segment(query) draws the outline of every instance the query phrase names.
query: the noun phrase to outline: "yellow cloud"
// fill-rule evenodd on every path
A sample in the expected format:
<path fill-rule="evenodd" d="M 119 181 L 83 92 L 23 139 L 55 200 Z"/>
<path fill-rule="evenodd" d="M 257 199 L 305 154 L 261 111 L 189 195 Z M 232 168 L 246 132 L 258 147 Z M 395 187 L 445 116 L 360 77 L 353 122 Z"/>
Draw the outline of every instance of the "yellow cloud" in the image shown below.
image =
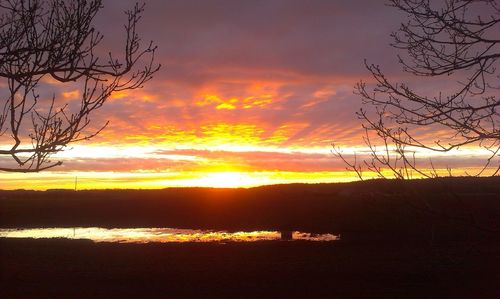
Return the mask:
<path fill-rule="evenodd" d="M 223 103 L 216 106 L 217 111 L 218 110 L 222 110 L 224 109 L 229 110 L 233 110 L 237 108 L 232 104 L 228 103 Z"/>
<path fill-rule="evenodd" d="M 211 94 L 204 94 L 201 99 L 197 100 L 194 104 L 199 107 L 208 106 L 214 106 L 216 110 L 221 110 L 248 109 L 258 107 L 264 107 L 272 104 L 274 96 L 273 94 L 265 93 L 248 96 L 238 97 L 234 97 L 224 98 L 218 95 L 209 93 Z"/>
<path fill-rule="evenodd" d="M 205 94 L 202 99 L 199 100 L 195 102 L 195 105 L 200 107 L 209 105 L 214 104 L 222 103 L 223 101 L 218 95 Z"/>

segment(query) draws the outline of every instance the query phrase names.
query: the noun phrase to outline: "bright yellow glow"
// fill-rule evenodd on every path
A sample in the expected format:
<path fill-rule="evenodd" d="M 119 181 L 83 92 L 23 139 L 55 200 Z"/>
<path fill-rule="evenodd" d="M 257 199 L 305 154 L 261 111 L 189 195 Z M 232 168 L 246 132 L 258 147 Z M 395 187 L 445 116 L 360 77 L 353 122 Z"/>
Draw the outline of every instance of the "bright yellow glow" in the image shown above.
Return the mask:
<path fill-rule="evenodd" d="M 243 187 L 256 186 L 265 184 L 269 184 L 271 181 L 267 178 L 263 177 L 259 178 L 246 173 L 238 172 L 214 172 L 210 173 L 204 174 L 204 176 L 198 179 L 193 179 L 191 184 L 201 186 L 215 187 L 232 188 Z"/>
<path fill-rule="evenodd" d="M 237 108 L 232 104 L 228 103 L 223 103 L 216 106 L 217 111 L 218 110 L 222 110 L 224 109 L 229 110 L 233 110 Z"/>
<path fill-rule="evenodd" d="M 77 190 L 94 189 L 157 189 L 169 187 L 214 187 L 245 188 L 264 185 L 294 183 L 325 183 L 354 181 L 358 179 L 354 173 L 349 171 L 335 170 L 337 171 L 311 172 L 291 171 L 225 172 L 182 171 L 172 172 L 71 172 L 67 173 L 61 172 L 48 172 L 36 174 L 1 174 L 1 189 L 31 189 L 36 190 L 59 189 L 74 189 L 76 184 Z M 374 173 L 364 173 L 366 179 L 377 177 Z M 447 174 L 445 169 L 437 169 L 438 173 L 443 176 Z M 462 169 L 472 173 L 479 169 Z M 385 174 L 389 177 L 393 177 L 391 173 L 386 170 Z M 415 174 L 415 178 L 422 177 Z M 456 173 L 460 175 L 465 173 Z"/>
<path fill-rule="evenodd" d="M 2 189 L 31 189 L 35 190 L 58 189 L 74 189 L 76 184 L 77 190 L 94 189 L 155 189 L 169 187 L 226 187 L 235 188 L 242 187 L 246 188 L 263 185 L 291 183 L 321 183 L 351 181 L 356 179 L 354 175 L 343 171 L 333 172 L 298 172 L 276 171 L 248 172 L 214 172 L 188 171 L 178 172 L 72 172 L 68 173 L 60 172 L 51 172 L 24 174 L 8 174 L 8 179 L 2 179 Z M 3 178 L 7 175 L 3 174 Z"/>
<path fill-rule="evenodd" d="M 247 130 L 254 130 L 251 126 L 243 125 L 232 127 L 240 135 L 226 141 L 232 143 L 209 146 L 210 151 L 202 148 L 197 151 L 191 146 L 163 150 L 161 146 L 149 145 L 140 146 L 76 145 L 71 149 L 63 152 L 57 157 L 64 160 L 63 167 L 40 173 L 0 173 L 0 189 L 32 189 L 36 190 L 57 189 L 100 189 L 104 188 L 119 189 L 137 188 L 142 189 L 153 189 L 171 187 L 216 187 L 243 188 L 273 184 L 298 183 L 327 183 L 353 181 L 358 179 L 355 173 L 346 170 L 342 163 L 331 163 L 336 160 L 328 148 L 279 148 L 268 146 L 259 146 L 244 142 L 252 137 L 244 135 Z M 452 153 L 458 158 L 463 160 L 483 153 L 465 148 L 462 152 Z M 478 167 L 470 166 L 454 170 L 453 175 L 461 175 L 479 172 Z M 348 155 L 357 152 L 363 152 L 363 148 L 346 148 L 342 151 Z M 448 174 L 446 168 L 437 168 L 437 172 L 441 177 Z M 377 178 L 376 173 L 364 172 L 364 178 Z M 223 127 L 213 127 L 206 130 L 225 132 Z M 389 177 L 393 177 L 389 170 L 383 173 Z M 427 152 L 422 152 L 418 154 L 425 157 Z M 414 178 L 422 177 L 416 173 Z M 312 162 L 313 168 L 307 169 Z M 214 134 L 213 143 L 217 140 Z"/>

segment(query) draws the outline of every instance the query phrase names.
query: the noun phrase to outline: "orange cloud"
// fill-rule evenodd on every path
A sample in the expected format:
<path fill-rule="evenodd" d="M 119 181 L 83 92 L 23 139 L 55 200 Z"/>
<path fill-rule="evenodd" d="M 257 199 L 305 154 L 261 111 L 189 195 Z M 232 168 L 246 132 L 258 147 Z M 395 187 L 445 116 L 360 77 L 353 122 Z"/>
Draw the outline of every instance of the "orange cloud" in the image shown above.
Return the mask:
<path fill-rule="evenodd" d="M 78 90 L 72 90 L 74 91 L 62 92 L 63 97 L 66 99 L 76 99 L 80 97 L 80 91 Z"/>

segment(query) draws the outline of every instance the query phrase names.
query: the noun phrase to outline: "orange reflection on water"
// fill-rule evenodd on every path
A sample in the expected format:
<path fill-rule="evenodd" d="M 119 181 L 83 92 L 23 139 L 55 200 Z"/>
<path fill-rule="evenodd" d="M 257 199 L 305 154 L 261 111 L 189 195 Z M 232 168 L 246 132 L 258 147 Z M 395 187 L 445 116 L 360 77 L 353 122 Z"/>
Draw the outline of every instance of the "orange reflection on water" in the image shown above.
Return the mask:
<path fill-rule="evenodd" d="M 77 228 L 46 228 L 24 229 L 0 229 L 0 237 L 7 238 L 32 238 L 36 239 L 45 238 L 87 239 L 97 242 L 138 243 L 145 243 L 156 242 L 163 243 L 178 242 L 182 243 L 187 242 L 248 242 L 276 240 L 283 240 L 283 232 L 271 231 L 233 232 L 166 228 L 121 228 L 109 229 L 94 227 L 83 228 L 82 226 Z M 295 231 L 290 233 L 293 240 L 319 241 L 330 241 L 339 240 L 338 236 L 330 234 L 313 234 Z M 288 235 L 290 232 L 284 233 Z"/>

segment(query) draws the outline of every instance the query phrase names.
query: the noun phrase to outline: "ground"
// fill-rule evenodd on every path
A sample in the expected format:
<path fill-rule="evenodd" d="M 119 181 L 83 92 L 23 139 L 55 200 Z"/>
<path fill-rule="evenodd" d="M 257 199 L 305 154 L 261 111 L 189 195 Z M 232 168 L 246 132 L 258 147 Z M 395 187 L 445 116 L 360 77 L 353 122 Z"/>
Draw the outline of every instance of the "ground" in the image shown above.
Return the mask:
<path fill-rule="evenodd" d="M 10 191 L 0 192 L 0 227 L 96 226 L 117 227 L 161 226 L 238 230 L 269 229 L 295 229 L 309 231 L 341 233 L 342 240 L 326 243 L 276 241 L 238 244 L 130 244 L 94 243 L 88 241 L 52 240 L 0 239 L 0 298 L 125 298 L 205 297 L 340 298 L 500 298 L 500 240 L 497 225 L 500 218 L 500 180 L 494 179 L 425 180 L 412 182 L 382 181 L 348 184 L 275 186 L 244 190 L 176 189 L 153 191 L 52 191 L 48 192 Z"/>

